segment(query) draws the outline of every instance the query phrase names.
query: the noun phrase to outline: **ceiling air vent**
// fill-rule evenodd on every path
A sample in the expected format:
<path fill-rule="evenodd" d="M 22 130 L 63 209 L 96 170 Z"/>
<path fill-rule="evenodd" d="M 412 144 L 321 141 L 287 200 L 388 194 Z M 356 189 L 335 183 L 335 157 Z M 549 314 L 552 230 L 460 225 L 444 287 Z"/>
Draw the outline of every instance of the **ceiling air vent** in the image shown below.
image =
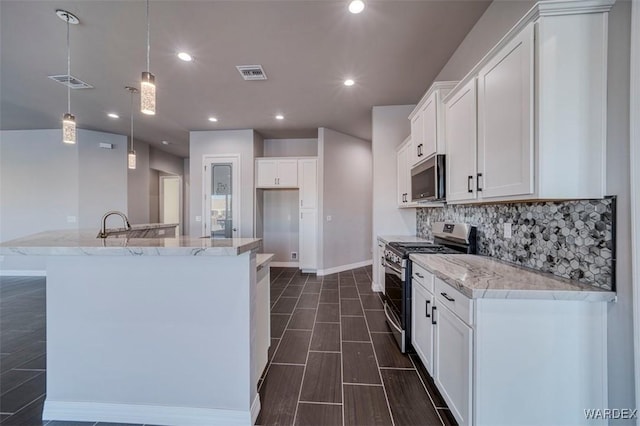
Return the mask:
<path fill-rule="evenodd" d="M 53 75 L 48 77 L 55 81 L 60 83 L 73 89 L 88 89 L 94 87 L 90 85 L 71 75 L 65 75 Z"/>
<path fill-rule="evenodd" d="M 244 80 L 266 80 L 267 77 L 261 65 L 244 65 L 240 66 L 236 66 L 236 67 L 242 76 Z"/>

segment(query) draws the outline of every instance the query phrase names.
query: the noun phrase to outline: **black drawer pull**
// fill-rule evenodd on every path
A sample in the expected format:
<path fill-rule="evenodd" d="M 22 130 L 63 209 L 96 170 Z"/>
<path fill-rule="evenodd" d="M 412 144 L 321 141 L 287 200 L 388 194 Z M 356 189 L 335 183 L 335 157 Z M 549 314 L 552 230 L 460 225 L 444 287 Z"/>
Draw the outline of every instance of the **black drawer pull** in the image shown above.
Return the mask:
<path fill-rule="evenodd" d="M 425 277 L 418 272 L 416 272 L 416 276 L 420 278 L 424 278 Z"/>
<path fill-rule="evenodd" d="M 468 193 L 472 193 L 473 191 L 472 186 L 473 182 L 473 176 L 469 175 L 471 176 L 468 176 Z"/>
<path fill-rule="evenodd" d="M 431 321 L 432 325 L 437 325 L 436 318 L 435 314 L 436 306 L 432 306 L 431 313 L 431 317 L 432 317 Z"/>
<path fill-rule="evenodd" d="M 482 187 L 480 185 L 480 178 L 483 176 L 482 173 L 478 173 L 477 175 L 476 184 L 476 188 L 478 192 L 480 192 L 482 191 Z"/>
<path fill-rule="evenodd" d="M 429 308 L 430 300 L 426 300 L 425 303 L 425 314 L 426 318 L 430 318 L 431 317 L 429 313 Z"/>
<path fill-rule="evenodd" d="M 455 299 L 450 297 L 447 293 L 443 292 L 441 292 L 441 295 L 447 300 L 454 303 Z"/>

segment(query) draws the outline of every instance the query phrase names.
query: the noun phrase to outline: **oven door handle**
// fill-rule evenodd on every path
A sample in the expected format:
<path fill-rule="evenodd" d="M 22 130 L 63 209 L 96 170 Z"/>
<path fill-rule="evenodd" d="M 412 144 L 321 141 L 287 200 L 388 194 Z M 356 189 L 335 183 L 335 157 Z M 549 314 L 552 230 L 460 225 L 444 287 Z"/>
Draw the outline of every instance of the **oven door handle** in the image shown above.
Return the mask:
<path fill-rule="evenodd" d="M 403 330 L 398 326 L 396 325 L 396 321 L 388 310 L 388 305 L 386 301 L 385 300 L 384 307 L 384 312 L 389 324 L 391 324 L 397 331 L 402 333 Z"/>
<path fill-rule="evenodd" d="M 387 262 L 385 262 L 385 267 L 386 267 L 397 273 L 401 279 L 403 278 L 402 275 L 402 271 L 399 269 L 398 269 L 391 264 Z"/>

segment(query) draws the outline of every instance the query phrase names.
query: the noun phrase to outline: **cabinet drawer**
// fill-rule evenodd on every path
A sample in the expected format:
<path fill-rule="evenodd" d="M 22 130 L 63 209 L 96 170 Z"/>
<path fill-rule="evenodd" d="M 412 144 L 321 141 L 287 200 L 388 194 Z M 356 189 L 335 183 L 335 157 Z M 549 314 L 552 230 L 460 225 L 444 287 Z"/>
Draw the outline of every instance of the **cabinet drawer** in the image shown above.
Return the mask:
<path fill-rule="evenodd" d="M 434 290 L 434 276 L 433 274 L 414 262 L 412 264 L 412 282 L 420 284 L 424 288 L 428 291 L 433 294 Z"/>
<path fill-rule="evenodd" d="M 457 290 L 440 279 L 435 277 L 435 295 L 438 303 L 449 308 L 454 313 L 467 324 L 471 326 L 473 317 L 472 312 L 473 307 L 472 300 L 467 297 Z"/>

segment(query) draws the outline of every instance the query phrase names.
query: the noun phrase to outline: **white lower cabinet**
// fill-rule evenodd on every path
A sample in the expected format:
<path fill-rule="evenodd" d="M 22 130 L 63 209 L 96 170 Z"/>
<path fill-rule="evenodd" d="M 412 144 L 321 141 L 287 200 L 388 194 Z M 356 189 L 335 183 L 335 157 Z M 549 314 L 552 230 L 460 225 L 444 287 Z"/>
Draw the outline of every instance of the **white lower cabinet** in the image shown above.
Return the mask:
<path fill-rule="evenodd" d="M 375 289 L 384 293 L 385 279 L 385 269 L 384 258 L 385 242 L 379 239 L 377 241 L 376 252 L 373 260 L 374 286 Z"/>
<path fill-rule="evenodd" d="M 607 303 L 578 300 L 479 298 L 470 299 L 454 288 L 413 262 L 412 285 L 412 344 L 458 424 L 462 426 L 569 425 L 585 424 L 585 408 L 608 407 L 607 382 Z M 589 425 L 605 425 L 607 420 L 588 420 Z"/>
<path fill-rule="evenodd" d="M 256 295 L 254 325 L 256 327 L 255 336 L 257 349 L 254 360 L 254 370 L 255 378 L 259 379 L 267 364 L 268 358 L 268 350 L 271 343 L 270 334 L 270 270 L 268 262 L 257 269 L 256 286 Z"/>

